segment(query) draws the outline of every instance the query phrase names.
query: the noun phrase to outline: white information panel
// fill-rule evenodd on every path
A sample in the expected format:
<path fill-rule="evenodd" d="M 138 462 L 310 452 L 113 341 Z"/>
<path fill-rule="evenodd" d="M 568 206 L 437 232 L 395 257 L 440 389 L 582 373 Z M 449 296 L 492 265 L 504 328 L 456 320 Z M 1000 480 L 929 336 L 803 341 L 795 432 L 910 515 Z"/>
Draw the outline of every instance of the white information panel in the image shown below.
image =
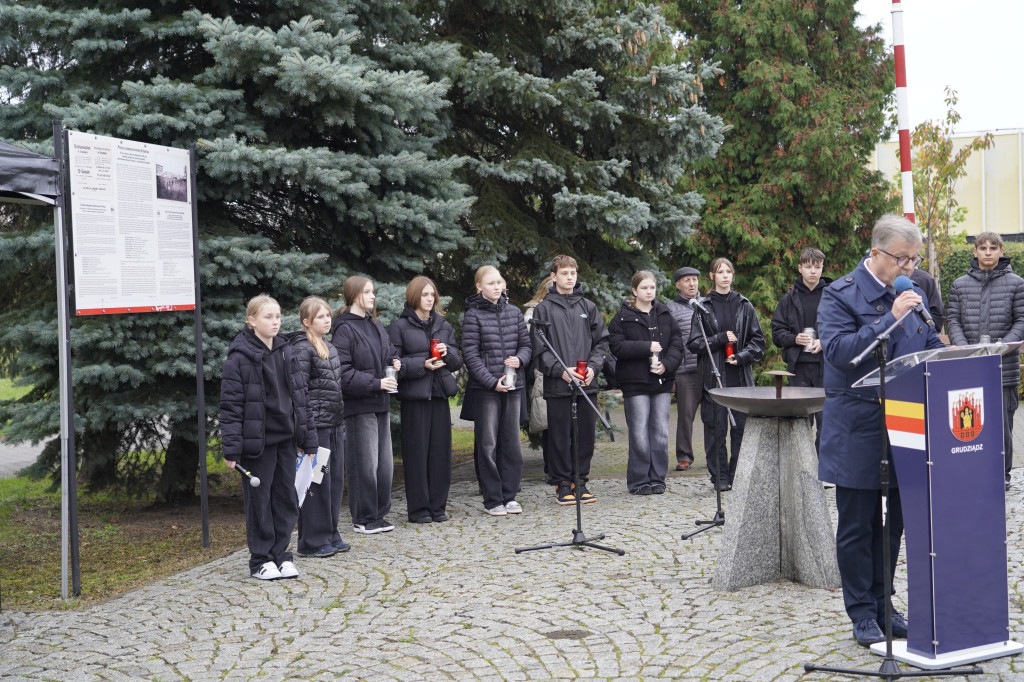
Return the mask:
<path fill-rule="evenodd" d="M 192 200 L 189 151 L 104 136 L 68 131 L 68 143 L 73 261 L 74 265 L 75 313 L 81 315 L 145 312 L 195 309 L 195 297 Z"/>

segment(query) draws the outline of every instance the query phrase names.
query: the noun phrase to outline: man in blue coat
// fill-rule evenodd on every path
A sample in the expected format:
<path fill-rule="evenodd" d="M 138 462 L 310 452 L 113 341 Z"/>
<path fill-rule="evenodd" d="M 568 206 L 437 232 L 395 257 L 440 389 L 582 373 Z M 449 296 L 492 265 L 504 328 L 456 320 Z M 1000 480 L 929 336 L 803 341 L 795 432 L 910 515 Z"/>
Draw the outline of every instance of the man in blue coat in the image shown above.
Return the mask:
<path fill-rule="evenodd" d="M 824 353 L 826 402 L 824 407 L 819 460 L 819 479 L 835 484 L 838 519 L 836 545 L 846 611 L 853 622 L 856 641 L 864 647 L 883 640 L 885 602 L 883 563 L 880 467 L 884 436 L 881 429 L 881 406 L 876 388 L 852 388 L 853 383 L 879 366 L 872 356 L 853 369 L 848 365 L 884 330 L 922 301 L 922 292 L 917 287 L 897 295 L 891 286 L 898 275 L 909 275 L 920 261 L 921 238 L 919 229 L 906 218 L 884 214 L 873 227 L 870 256 L 848 274 L 836 280 L 823 293 L 818 312 L 819 335 Z M 886 349 L 888 360 L 913 352 L 944 347 L 935 330 L 924 323 L 918 314 L 911 312 L 894 331 Z M 888 502 L 891 558 L 890 579 L 894 574 L 904 525 L 895 469 L 891 469 L 891 488 Z M 907 623 L 901 613 L 893 612 L 893 635 L 906 638 Z"/>

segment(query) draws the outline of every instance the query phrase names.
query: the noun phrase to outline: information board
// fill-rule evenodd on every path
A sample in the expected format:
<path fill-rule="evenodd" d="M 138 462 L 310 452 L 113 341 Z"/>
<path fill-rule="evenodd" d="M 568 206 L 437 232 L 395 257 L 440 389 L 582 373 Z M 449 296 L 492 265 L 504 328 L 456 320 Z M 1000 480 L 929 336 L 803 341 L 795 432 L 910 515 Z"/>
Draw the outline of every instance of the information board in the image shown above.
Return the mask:
<path fill-rule="evenodd" d="M 186 150 L 72 131 L 68 131 L 68 152 L 70 187 L 71 244 L 74 269 L 75 313 L 81 315 L 187 310 L 195 309 L 195 280 L 190 155 Z"/>

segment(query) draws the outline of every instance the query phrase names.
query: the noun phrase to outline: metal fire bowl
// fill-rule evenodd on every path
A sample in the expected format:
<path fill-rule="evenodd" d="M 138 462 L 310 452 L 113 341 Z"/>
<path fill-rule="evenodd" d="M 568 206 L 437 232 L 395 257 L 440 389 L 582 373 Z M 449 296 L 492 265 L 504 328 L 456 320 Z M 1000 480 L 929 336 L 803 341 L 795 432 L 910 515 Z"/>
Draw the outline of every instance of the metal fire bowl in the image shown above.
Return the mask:
<path fill-rule="evenodd" d="M 776 397 L 777 391 L 776 387 L 736 387 L 711 389 L 710 394 L 715 402 L 731 409 L 748 414 L 753 417 L 797 417 L 810 415 L 821 410 L 825 400 L 825 390 L 820 388 L 794 387 L 781 387 L 781 398 Z"/>

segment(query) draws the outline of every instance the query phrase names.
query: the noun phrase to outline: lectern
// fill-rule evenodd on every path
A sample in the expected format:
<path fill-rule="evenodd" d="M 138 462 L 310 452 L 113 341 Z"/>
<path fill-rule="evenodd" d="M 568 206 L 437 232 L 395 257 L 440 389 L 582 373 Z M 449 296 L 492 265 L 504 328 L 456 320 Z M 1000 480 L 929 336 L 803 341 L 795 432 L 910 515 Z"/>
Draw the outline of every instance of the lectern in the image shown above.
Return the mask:
<path fill-rule="evenodd" d="M 894 658 L 925 669 L 940 669 L 1020 653 L 1024 647 L 1010 639 L 1009 629 L 1000 353 L 1017 350 L 1019 343 L 982 345 L 922 351 L 891 360 L 886 367 L 886 423 L 903 510 L 908 580 L 908 639 L 893 644 Z M 878 385 L 878 370 L 857 381 L 857 386 Z M 872 645 L 873 652 L 885 656 L 885 643 Z"/>

